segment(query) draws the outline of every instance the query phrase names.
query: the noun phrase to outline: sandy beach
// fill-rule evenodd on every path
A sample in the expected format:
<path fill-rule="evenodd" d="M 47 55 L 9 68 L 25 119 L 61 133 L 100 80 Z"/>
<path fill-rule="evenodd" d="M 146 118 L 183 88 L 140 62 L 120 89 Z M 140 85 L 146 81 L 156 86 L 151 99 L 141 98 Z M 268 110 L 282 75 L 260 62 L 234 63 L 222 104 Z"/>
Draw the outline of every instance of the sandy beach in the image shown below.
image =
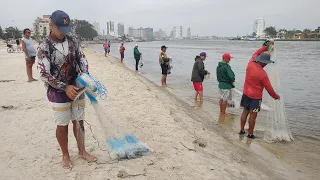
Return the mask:
<path fill-rule="evenodd" d="M 85 51 L 89 64 L 89 71 L 105 84 L 108 90 L 108 96 L 106 100 L 100 102 L 108 116 L 105 120 L 111 119 L 126 129 L 130 130 L 141 140 L 149 145 L 155 152 L 150 155 L 135 159 L 117 162 L 113 162 L 107 157 L 107 152 L 100 149 L 94 137 L 98 139 L 102 149 L 107 149 L 106 145 L 98 119 L 88 100 L 86 104 L 86 119 L 90 126 L 86 125 L 86 149 L 99 158 L 98 163 L 89 163 L 77 158 L 77 149 L 75 140 L 69 126 L 69 149 L 74 169 L 66 170 L 61 168 L 61 152 L 55 137 L 55 125 L 52 115 L 52 111 L 46 97 L 46 91 L 42 81 L 28 83 L 26 78 L 24 57 L 23 53 L 16 53 L 8 54 L 4 45 L 0 46 L 0 107 L 0 120 L 2 124 L 0 128 L 0 179 L 10 180 L 27 179 L 78 179 L 152 179 L 235 179 L 239 180 L 276 179 L 302 179 L 295 174 L 283 163 L 272 154 L 259 150 L 264 155 L 262 156 L 249 152 L 245 144 L 235 143 L 227 139 L 222 131 L 212 122 L 203 123 L 201 119 L 209 119 L 204 113 L 192 111 L 194 108 L 173 96 L 165 89 L 159 87 L 140 75 L 135 73 L 119 63 L 119 59 L 112 57 L 106 58 L 101 54 L 91 51 Z M 39 76 L 34 66 L 35 79 Z M 199 144 L 203 144 L 202 148 Z"/>

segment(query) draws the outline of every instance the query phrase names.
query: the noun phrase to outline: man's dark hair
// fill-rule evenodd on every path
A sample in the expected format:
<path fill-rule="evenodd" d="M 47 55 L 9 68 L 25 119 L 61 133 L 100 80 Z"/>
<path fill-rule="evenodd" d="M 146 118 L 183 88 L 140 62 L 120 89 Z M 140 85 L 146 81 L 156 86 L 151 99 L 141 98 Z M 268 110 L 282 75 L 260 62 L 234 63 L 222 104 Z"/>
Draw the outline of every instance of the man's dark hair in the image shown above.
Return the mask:
<path fill-rule="evenodd" d="M 23 32 L 24 36 L 26 33 L 26 31 L 30 31 L 30 29 L 28 28 L 24 29 Z"/>

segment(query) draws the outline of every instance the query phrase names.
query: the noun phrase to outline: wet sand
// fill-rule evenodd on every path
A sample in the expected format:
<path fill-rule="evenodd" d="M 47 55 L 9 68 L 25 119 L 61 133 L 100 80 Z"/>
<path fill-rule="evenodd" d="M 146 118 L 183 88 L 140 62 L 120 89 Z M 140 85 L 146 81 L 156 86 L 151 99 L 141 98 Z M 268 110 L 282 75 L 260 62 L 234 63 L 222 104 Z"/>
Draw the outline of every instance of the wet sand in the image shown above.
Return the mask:
<path fill-rule="evenodd" d="M 119 63 L 119 59 L 113 57 L 105 58 L 100 53 L 85 51 L 89 64 L 89 71 L 104 83 L 108 90 L 108 100 L 100 102 L 108 115 L 105 121 L 110 118 L 117 121 L 120 127 L 131 130 L 144 142 L 156 151 L 152 155 L 127 161 L 122 161 L 112 164 L 106 152 L 101 150 L 93 136 L 97 137 L 104 150 L 106 148 L 105 140 L 100 138 L 102 131 L 92 106 L 87 101 L 86 120 L 91 124 L 92 132 L 86 125 L 86 149 L 99 157 L 99 162 L 91 164 L 77 158 L 77 147 L 69 126 L 69 146 L 71 158 L 74 166 L 72 170 L 61 169 L 61 152 L 55 137 L 55 126 L 52 116 L 52 112 L 46 97 L 46 93 L 42 81 L 26 83 L 25 63 L 23 54 L 8 54 L 4 46 L 0 44 L 0 91 L 0 120 L 2 124 L 0 128 L 0 168 L 1 172 L 0 179 L 118 179 L 122 178 L 135 179 L 273 179 L 301 179 L 285 163 L 277 159 L 275 155 L 262 148 L 254 143 L 241 143 L 235 134 L 226 133 L 215 121 L 218 117 L 218 113 L 214 118 L 203 112 L 196 106 L 192 106 L 175 97 L 167 90 L 159 87 L 140 75 L 135 73 Z M 35 77 L 39 78 L 34 67 Z M 3 80 L 15 80 L 8 82 Z"/>

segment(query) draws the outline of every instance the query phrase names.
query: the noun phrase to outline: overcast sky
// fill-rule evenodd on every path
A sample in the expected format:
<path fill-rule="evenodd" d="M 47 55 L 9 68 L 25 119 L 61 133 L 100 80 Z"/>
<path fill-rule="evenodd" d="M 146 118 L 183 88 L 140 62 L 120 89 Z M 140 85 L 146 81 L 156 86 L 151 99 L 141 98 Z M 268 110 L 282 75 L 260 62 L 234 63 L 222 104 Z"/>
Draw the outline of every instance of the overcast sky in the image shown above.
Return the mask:
<path fill-rule="evenodd" d="M 101 30 L 105 25 L 107 20 L 112 20 L 116 24 L 120 22 L 124 23 L 126 34 L 128 26 L 139 27 L 151 27 L 155 30 L 161 28 L 169 33 L 173 26 L 183 26 L 185 35 L 187 27 L 191 27 L 192 35 L 206 35 L 229 36 L 245 35 L 247 33 L 252 33 L 254 20 L 260 17 L 266 20 L 266 25 L 281 28 L 293 29 L 294 28 L 300 29 L 309 28 L 314 29 L 320 25 L 320 12 L 319 10 L 320 0 L 267 0 L 263 1 L 251 0 L 86 0 L 27 0 L 23 1 L 19 0 L 0 0 L 1 4 L 0 9 L 0 25 L 3 27 L 14 25 L 22 29 L 28 27 L 32 28 L 32 24 L 37 16 L 44 14 L 50 14 L 55 10 L 60 9 L 68 13 L 71 19 L 82 19 L 90 21 L 88 22 L 99 21 Z"/>

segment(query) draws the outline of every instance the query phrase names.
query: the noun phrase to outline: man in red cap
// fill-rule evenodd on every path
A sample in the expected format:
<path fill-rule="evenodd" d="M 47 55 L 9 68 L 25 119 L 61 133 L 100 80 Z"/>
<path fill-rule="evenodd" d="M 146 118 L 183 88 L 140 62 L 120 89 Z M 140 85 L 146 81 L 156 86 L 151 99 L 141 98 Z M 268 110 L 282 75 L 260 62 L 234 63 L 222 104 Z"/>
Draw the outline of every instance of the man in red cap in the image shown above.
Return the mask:
<path fill-rule="evenodd" d="M 232 93 L 231 89 L 235 87 L 234 86 L 233 84 L 235 80 L 235 75 L 230 66 L 229 63 L 232 57 L 229 53 L 225 53 L 222 57 L 222 61 L 218 63 L 217 70 L 216 68 L 217 79 L 219 83 L 220 99 L 219 103 L 220 107 L 220 112 L 221 114 L 225 114 L 226 109 L 228 100 L 231 99 L 232 95 L 231 93 Z"/>

